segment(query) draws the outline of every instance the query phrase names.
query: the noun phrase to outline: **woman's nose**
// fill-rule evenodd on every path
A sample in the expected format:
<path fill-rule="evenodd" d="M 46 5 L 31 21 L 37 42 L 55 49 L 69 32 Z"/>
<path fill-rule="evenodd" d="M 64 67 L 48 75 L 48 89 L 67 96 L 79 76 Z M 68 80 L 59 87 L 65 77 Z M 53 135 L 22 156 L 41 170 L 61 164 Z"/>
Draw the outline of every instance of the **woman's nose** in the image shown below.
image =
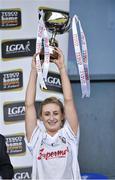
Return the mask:
<path fill-rule="evenodd" d="M 52 113 L 50 116 L 51 121 L 52 120 L 54 119 L 54 115 Z"/>

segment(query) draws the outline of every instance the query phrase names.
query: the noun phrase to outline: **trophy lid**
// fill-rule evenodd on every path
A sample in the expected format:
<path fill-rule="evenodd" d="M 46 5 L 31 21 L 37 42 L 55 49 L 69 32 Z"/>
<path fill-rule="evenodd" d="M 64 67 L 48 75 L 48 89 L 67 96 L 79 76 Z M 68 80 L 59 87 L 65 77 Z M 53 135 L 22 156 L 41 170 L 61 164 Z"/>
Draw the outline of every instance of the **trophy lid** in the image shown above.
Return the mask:
<path fill-rule="evenodd" d="M 49 8 L 50 7 L 46 7 L 42 6 L 44 7 L 39 7 L 40 12 L 41 11 L 43 11 L 44 16 L 43 17 L 44 22 L 47 29 L 49 31 L 56 34 L 62 34 L 70 29 L 70 20 L 69 13 L 66 11 L 61 10 L 57 9 Z"/>

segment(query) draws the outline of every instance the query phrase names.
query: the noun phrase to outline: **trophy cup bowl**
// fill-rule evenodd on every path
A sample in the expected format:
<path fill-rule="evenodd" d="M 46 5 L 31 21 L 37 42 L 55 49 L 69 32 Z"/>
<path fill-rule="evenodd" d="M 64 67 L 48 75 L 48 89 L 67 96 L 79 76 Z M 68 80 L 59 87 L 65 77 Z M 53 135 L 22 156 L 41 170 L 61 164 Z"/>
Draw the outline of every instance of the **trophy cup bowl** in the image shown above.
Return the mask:
<path fill-rule="evenodd" d="M 58 43 L 56 39 L 55 38 L 57 34 L 62 34 L 68 31 L 69 31 L 70 27 L 70 20 L 69 13 L 65 11 L 60 10 L 46 7 L 39 7 L 39 10 L 42 11 L 43 11 L 43 20 L 45 24 L 45 26 L 48 32 L 49 31 L 52 35 L 50 39 L 49 38 L 50 54 L 50 62 L 53 62 L 53 59 L 57 59 L 58 58 L 58 54 L 55 51 L 55 47 L 58 47 Z M 43 45 L 40 53 L 40 59 L 44 60 L 44 50 Z"/>

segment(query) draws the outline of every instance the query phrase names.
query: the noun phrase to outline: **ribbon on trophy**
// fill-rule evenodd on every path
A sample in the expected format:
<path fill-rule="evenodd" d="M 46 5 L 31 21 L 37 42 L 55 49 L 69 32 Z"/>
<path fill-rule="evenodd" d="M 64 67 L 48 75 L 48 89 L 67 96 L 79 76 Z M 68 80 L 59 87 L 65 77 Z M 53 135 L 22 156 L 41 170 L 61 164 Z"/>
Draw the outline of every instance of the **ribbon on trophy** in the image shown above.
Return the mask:
<path fill-rule="evenodd" d="M 81 86 L 82 95 L 83 99 L 85 97 L 90 97 L 90 80 L 89 76 L 88 59 L 88 53 L 86 41 L 85 35 L 82 28 L 80 21 L 77 16 L 78 15 L 74 15 L 72 19 L 72 30 L 74 46 L 75 54 L 78 67 L 79 74 L 80 78 Z M 78 22 L 80 32 L 81 42 L 81 49 L 80 46 L 79 39 L 78 37 L 77 24 Z"/>
<path fill-rule="evenodd" d="M 68 12 L 50 8 L 42 7 L 40 8 L 39 9 L 39 18 L 37 36 L 36 49 L 36 53 L 38 54 L 36 58 L 36 66 L 38 73 L 38 80 L 40 85 L 42 89 L 47 89 L 45 83 L 47 76 L 49 67 L 50 59 L 54 57 L 53 50 L 58 44 L 57 40 L 55 38 L 56 34 L 62 34 L 70 30 L 70 19 L 69 14 Z M 72 31 L 76 60 L 78 66 L 78 70 L 80 78 L 81 85 L 82 97 L 90 97 L 90 80 L 89 76 L 88 59 L 88 53 L 86 39 L 80 21 L 77 16 L 78 15 L 74 15 L 72 19 Z M 77 25 L 78 22 L 80 32 L 81 44 L 80 44 L 78 36 Z M 52 32 L 52 38 L 49 40 L 47 29 L 50 32 Z M 43 64 L 41 64 L 40 54 L 41 54 L 43 53 L 43 60 Z M 42 48 L 43 52 L 41 51 Z"/>
<path fill-rule="evenodd" d="M 45 82 L 47 77 L 49 66 L 50 55 L 49 48 L 49 39 L 48 35 L 43 19 L 43 11 L 39 11 L 39 17 L 38 15 L 39 19 L 37 33 L 36 48 L 36 55 L 37 53 L 36 60 L 36 66 L 38 74 L 38 79 L 39 85 L 40 85 L 42 89 L 47 89 L 46 84 L 45 86 Z M 40 55 L 41 50 L 42 46 L 42 42 L 43 42 L 44 50 L 44 60 L 43 64 L 41 64 Z"/>

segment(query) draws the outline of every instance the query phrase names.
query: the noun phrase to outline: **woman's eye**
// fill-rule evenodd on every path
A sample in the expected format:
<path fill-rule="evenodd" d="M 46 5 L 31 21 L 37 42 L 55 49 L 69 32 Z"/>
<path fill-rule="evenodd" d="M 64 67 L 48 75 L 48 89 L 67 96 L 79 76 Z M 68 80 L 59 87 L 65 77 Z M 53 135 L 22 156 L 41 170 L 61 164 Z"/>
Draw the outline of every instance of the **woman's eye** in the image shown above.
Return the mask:
<path fill-rule="evenodd" d="M 49 113 L 45 113 L 45 116 L 49 116 Z"/>
<path fill-rule="evenodd" d="M 54 112 L 54 115 L 58 115 L 57 111 L 55 114 Z"/>

